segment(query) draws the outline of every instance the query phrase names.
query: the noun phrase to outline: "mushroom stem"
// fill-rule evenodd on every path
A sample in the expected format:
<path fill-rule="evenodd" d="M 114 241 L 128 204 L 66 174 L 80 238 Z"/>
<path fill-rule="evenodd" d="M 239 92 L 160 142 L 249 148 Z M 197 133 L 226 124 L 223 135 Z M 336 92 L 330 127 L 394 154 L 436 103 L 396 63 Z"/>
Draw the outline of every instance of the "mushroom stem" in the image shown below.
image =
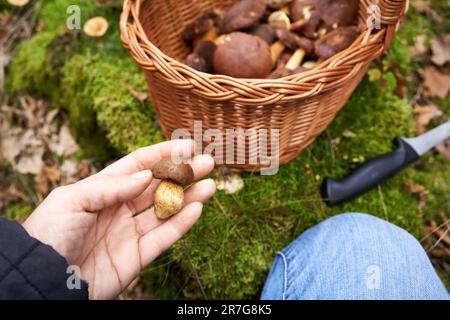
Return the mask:
<path fill-rule="evenodd" d="M 204 34 L 200 36 L 196 37 L 193 43 L 194 47 L 196 47 L 200 42 L 205 41 L 215 41 L 219 36 L 218 30 L 217 28 L 213 28 Z"/>
<path fill-rule="evenodd" d="M 184 194 L 183 187 L 178 184 L 168 180 L 162 180 L 155 193 L 155 212 L 156 216 L 160 219 L 166 219 L 172 216 L 177 213 L 182 209 L 184 202 Z"/>
<path fill-rule="evenodd" d="M 302 49 L 297 49 L 287 63 L 285 67 L 288 69 L 293 70 L 300 66 L 305 56 L 306 52 Z"/>
<path fill-rule="evenodd" d="M 273 12 L 269 17 L 268 20 L 269 25 L 270 25 L 275 29 L 284 29 L 289 30 L 291 24 L 290 19 L 287 14 L 287 13 L 281 10 Z"/>
<path fill-rule="evenodd" d="M 271 47 L 271 54 L 273 65 L 275 65 L 278 59 L 286 47 L 281 41 L 276 41 Z"/>
<path fill-rule="evenodd" d="M 292 23 L 290 27 L 290 31 L 296 31 L 303 27 L 308 21 L 305 19 L 300 19 Z"/>

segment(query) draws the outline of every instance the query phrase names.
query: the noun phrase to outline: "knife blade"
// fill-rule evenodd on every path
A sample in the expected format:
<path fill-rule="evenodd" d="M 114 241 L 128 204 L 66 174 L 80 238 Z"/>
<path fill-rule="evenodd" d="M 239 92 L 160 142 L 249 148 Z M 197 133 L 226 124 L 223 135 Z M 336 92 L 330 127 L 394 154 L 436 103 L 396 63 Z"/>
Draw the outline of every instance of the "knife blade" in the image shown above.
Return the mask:
<path fill-rule="evenodd" d="M 335 205 L 352 199 L 370 190 L 396 174 L 408 165 L 415 161 L 421 156 L 436 146 L 450 137 L 450 121 L 449 121 L 415 138 L 402 138 L 398 137 L 394 139 L 394 143 L 395 149 L 391 152 L 377 157 L 364 163 L 341 180 L 337 180 L 330 177 L 326 177 L 321 186 L 322 199 L 329 205 Z"/>

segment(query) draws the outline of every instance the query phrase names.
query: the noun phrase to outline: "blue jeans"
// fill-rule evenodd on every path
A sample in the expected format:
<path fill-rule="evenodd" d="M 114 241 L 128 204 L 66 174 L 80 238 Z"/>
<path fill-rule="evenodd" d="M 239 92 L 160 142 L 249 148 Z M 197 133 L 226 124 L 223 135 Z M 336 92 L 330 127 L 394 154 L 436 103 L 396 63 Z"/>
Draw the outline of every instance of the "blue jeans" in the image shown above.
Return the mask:
<path fill-rule="evenodd" d="M 420 243 L 411 235 L 402 229 L 373 216 L 362 214 L 343 214 L 331 218 L 308 230 L 277 255 L 265 284 L 261 297 L 265 300 L 292 299 L 358 299 L 449 299 L 449 294 L 436 273 Z"/>

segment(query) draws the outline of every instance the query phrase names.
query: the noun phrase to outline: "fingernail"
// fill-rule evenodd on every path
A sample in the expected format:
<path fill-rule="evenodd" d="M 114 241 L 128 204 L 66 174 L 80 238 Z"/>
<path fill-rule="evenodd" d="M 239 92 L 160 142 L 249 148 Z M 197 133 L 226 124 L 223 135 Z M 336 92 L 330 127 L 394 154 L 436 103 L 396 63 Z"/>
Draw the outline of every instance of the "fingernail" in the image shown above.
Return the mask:
<path fill-rule="evenodd" d="M 150 177 L 152 174 L 153 173 L 149 170 L 146 170 L 142 171 L 135 173 L 132 175 L 131 176 L 132 178 L 137 179 L 141 179 Z"/>

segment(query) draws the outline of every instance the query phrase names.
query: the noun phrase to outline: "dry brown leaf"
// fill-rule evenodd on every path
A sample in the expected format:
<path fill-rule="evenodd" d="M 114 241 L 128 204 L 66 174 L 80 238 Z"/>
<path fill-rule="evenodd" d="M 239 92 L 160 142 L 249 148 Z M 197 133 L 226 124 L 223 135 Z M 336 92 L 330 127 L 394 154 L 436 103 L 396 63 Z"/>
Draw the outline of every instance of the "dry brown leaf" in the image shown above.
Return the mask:
<path fill-rule="evenodd" d="M 417 194 L 419 199 L 418 210 L 422 214 L 426 206 L 426 199 L 428 192 L 425 188 L 424 186 L 420 185 L 408 180 L 409 181 L 405 181 L 405 185 L 410 192 L 414 194 Z"/>
<path fill-rule="evenodd" d="M 438 97 L 443 99 L 447 97 L 448 93 L 450 90 L 450 74 L 443 73 L 432 67 L 428 67 L 424 69 L 423 76 L 424 80 L 423 85 L 425 92 L 429 97 Z"/>
<path fill-rule="evenodd" d="M 53 152 L 61 156 L 71 156 L 79 150 L 79 147 L 75 140 L 71 134 L 68 125 L 63 125 L 60 130 L 59 135 L 54 135 L 49 143 L 49 149 Z"/>
<path fill-rule="evenodd" d="M 443 19 L 442 18 L 430 5 L 429 1 L 425 0 L 411 0 L 411 6 L 415 8 L 419 13 L 424 13 L 428 16 L 433 19 L 437 22 L 442 23 Z"/>
<path fill-rule="evenodd" d="M 143 92 L 134 90 L 131 90 L 132 95 L 142 104 L 148 99 L 148 94 L 147 92 Z"/>
<path fill-rule="evenodd" d="M 414 45 L 410 46 L 408 50 L 411 56 L 415 58 L 421 58 L 425 56 L 427 54 L 428 50 L 427 46 L 425 44 L 427 37 L 426 35 L 419 35 L 415 38 Z"/>
<path fill-rule="evenodd" d="M 443 115 L 443 113 L 436 105 L 432 104 L 427 105 L 423 106 L 416 104 L 413 109 L 413 113 L 415 114 L 416 128 L 418 133 L 421 134 L 425 132 L 426 131 L 426 127 L 430 122 L 431 120 L 439 117 Z"/>
<path fill-rule="evenodd" d="M 59 181 L 61 178 L 61 174 L 58 168 L 59 167 L 57 167 L 53 165 L 49 166 L 50 165 L 46 165 L 43 169 L 43 174 L 50 182 L 55 183 L 59 182 Z"/>
<path fill-rule="evenodd" d="M 438 66 L 442 66 L 446 64 L 446 63 L 450 61 L 450 34 L 447 34 L 442 36 L 438 38 L 433 39 L 431 45 L 432 51 L 433 53 L 431 58 L 432 62 Z"/>

